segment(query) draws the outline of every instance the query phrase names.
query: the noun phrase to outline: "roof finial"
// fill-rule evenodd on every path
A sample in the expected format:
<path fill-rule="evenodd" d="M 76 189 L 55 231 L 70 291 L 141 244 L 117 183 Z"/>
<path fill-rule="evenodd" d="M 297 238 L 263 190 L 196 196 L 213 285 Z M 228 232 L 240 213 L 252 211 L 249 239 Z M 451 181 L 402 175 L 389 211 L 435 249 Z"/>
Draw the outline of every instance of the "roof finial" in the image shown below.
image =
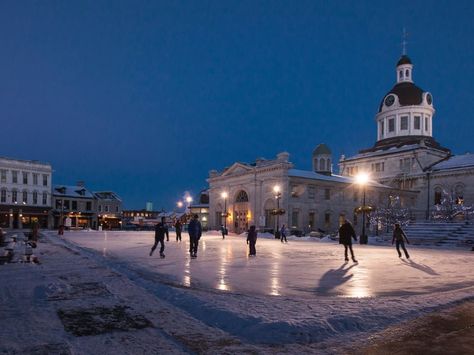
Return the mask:
<path fill-rule="evenodd" d="M 406 49 L 408 34 L 404 26 L 403 30 L 402 41 L 402 55 L 406 55 Z"/>

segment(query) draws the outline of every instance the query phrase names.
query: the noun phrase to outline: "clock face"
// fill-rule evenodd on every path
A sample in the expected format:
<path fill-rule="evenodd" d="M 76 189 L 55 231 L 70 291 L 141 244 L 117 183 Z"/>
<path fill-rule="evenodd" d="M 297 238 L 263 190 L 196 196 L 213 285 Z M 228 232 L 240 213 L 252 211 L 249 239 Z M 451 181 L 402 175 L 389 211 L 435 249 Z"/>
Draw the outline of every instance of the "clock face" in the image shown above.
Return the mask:
<path fill-rule="evenodd" d="M 426 96 L 426 100 L 429 105 L 433 104 L 432 103 L 432 95 L 428 93 Z"/>
<path fill-rule="evenodd" d="M 392 95 L 390 95 L 386 97 L 384 102 L 386 106 L 390 106 L 393 105 L 394 101 L 395 101 L 395 97 Z"/>

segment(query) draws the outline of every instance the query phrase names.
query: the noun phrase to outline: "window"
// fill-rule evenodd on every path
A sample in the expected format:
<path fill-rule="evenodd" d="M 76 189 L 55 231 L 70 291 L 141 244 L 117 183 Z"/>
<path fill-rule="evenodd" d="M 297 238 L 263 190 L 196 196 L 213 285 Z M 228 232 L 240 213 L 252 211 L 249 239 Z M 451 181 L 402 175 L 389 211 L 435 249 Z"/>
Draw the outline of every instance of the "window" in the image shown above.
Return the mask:
<path fill-rule="evenodd" d="M 419 130 L 420 130 L 421 117 L 419 116 L 414 116 L 414 129 Z"/>
<path fill-rule="evenodd" d="M 382 120 L 379 125 L 380 129 L 380 137 L 383 137 L 384 135 L 384 123 Z"/>
<path fill-rule="evenodd" d="M 105 208 L 105 212 L 109 212 L 109 205 L 106 205 Z"/>
<path fill-rule="evenodd" d="M 71 201 L 72 205 L 72 210 L 77 210 L 77 201 Z"/>
<path fill-rule="evenodd" d="M 426 116 L 425 119 L 425 131 L 429 131 L 429 116 Z"/>
<path fill-rule="evenodd" d="M 7 178 L 6 180 L 6 178 L 7 170 L 1 170 L 0 173 L 1 178 L 0 179 L 1 179 L 0 182 L 2 183 L 6 183 Z"/>
<path fill-rule="evenodd" d="M 330 189 L 328 188 L 327 187 L 324 191 L 324 196 L 325 200 L 330 200 Z"/>
<path fill-rule="evenodd" d="M 400 120 L 400 129 L 403 130 L 408 130 L 408 116 L 402 116 Z"/>
<path fill-rule="evenodd" d="M 242 190 L 237 194 L 235 202 L 239 203 L 240 202 L 248 202 L 248 196 L 246 192 Z"/>
<path fill-rule="evenodd" d="M 440 205 L 442 201 L 442 193 L 441 188 L 437 187 L 436 189 L 435 187 L 434 198 L 434 204 L 436 205 Z"/>
<path fill-rule="evenodd" d="M 327 227 L 330 223 L 331 222 L 330 219 L 331 216 L 329 212 L 326 212 L 325 215 L 325 223 Z"/>
<path fill-rule="evenodd" d="M 98 212 L 102 212 L 102 205 L 99 204 L 98 207 Z"/>
<path fill-rule="evenodd" d="M 293 210 L 292 213 L 292 227 L 298 228 L 296 227 L 298 227 L 298 223 L 299 211 L 297 210 Z"/>
<path fill-rule="evenodd" d="M 323 171 L 325 170 L 325 160 L 326 159 L 322 158 L 320 160 L 320 169 L 318 170 Z"/>
<path fill-rule="evenodd" d="M 16 171 L 12 171 L 12 183 L 18 183 L 18 172 Z"/>
<path fill-rule="evenodd" d="M 408 79 L 409 77 L 409 72 L 408 68 L 405 72 L 405 75 Z"/>
<path fill-rule="evenodd" d="M 396 119 L 392 118 L 388 120 L 388 122 L 389 128 L 388 126 L 389 132 L 394 132 L 395 130 L 395 120 Z"/>
<path fill-rule="evenodd" d="M 23 203 L 25 203 L 25 205 L 28 201 L 28 195 L 27 191 L 23 191 L 22 198 Z"/>
<path fill-rule="evenodd" d="M 115 212 L 119 212 L 119 206 L 116 206 L 115 211 Z"/>
<path fill-rule="evenodd" d="M 314 199 L 315 197 L 315 187 L 313 186 L 308 186 L 308 198 L 310 199 Z"/>
<path fill-rule="evenodd" d="M 312 229 L 315 227 L 315 214 L 314 212 L 310 212 L 309 215 L 309 219 L 308 217 L 309 223 L 309 228 Z"/>
<path fill-rule="evenodd" d="M 0 195 L 0 202 L 5 203 L 6 201 L 6 189 L 2 189 Z"/>
<path fill-rule="evenodd" d="M 36 205 L 37 205 L 38 201 L 38 195 L 37 191 L 34 191 L 32 197 L 33 195 L 33 204 Z"/>
<path fill-rule="evenodd" d="M 47 193 L 45 192 L 43 192 L 42 199 L 42 203 L 43 205 L 47 205 Z"/>
<path fill-rule="evenodd" d="M 27 185 L 28 183 L 28 173 L 26 172 L 22 172 L 23 182 L 23 184 Z"/>
<path fill-rule="evenodd" d="M 91 202 L 86 202 L 86 210 L 89 211 L 92 209 L 91 204 Z"/>
<path fill-rule="evenodd" d="M 48 186 L 48 175 L 46 174 L 44 174 L 42 175 L 43 179 L 43 186 Z"/>
<path fill-rule="evenodd" d="M 70 201 L 68 200 L 64 200 L 64 209 L 65 209 L 69 210 L 70 208 Z"/>
<path fill-rule="evenodd" d="M 401 69 L 399 72 L 399 79 L 402 79 L 403 77 L 403 72 Z"/>
<path fill-rule="evenodd" d="M 12 203 L 16 203 L 17 201 L 17 192 L 18 191 L 14 190 L 12 192 Z"/>

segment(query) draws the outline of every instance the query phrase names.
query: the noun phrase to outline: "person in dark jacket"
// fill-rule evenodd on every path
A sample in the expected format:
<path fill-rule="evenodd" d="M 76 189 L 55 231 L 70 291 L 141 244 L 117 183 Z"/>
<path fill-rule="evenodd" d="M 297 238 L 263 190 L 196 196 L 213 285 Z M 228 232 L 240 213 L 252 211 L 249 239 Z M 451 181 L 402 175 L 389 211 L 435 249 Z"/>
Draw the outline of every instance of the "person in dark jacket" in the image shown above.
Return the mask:
<path fill-rule="evenodd" d="M 221 224 L 221 228 L 220 229 L 222 236 L 223 239 L 225 239 L 225 235 L 227 234 L 227 230 L 224 226 L 224 225 Z"/>
<path fill-rule="evenodd" d="M 253 225 L 251 225 L 247 235 L 247 243 L 249 246 L 249 256 L 256 256 L 256 249 L 255 247 L 257 239 L 257 234 L 256 227 Z"/>
<path fill-rule="evenodd" d="M 194 214 L 193 219 L 189 222 L 188 229 L 188 233 L 190 237 L 190 254 L 192 258 L 196 258 L 197 256 L 198 243 L 200 238 L 202 234 L 202 229 L 201 224 L 198 219 L 198 214 Z"/>
<path fill-rule="evenodd" d="M 177 220 L 174 226 L 175 226 L 176 236 L 176 241 L 181 241 L 181 237 L 182 225 L 180 221 L 178 220 Z"/>
<path fill-rule="evenodd" d="M 287 235 L 287 230 L 285 224 L 283 224 L 280 230 L 280 239 L 283 244 L 283 241 L 287 242 L 286 233 Z"/>
<path fill-rule="evenodd" d="M 353 262 L 357 262 L 354 255 L 352 247 L 352 237 L 356 242 L 357 240 L 356 234 L 354 230 L 354 229 L 348 220 L 346 219 L 339 229 L 339 243 L 344 245 L 345 249 L 345 261 L 349 261 L 348 254 L 348 248 L 350 251 Z"/>
<path fill-rule="evenodd" d="M 405 233 L 401 228 L 399 223 L 396 223 L 394 228 L 392 242 L 392 246 L 396 241 L 396 247 L 399 257 L 403 257 L 400 251 L 400 246 L 401 246 L 404 252 L 407 259 L 409 259 L 409 255 L 405 247 L 405 242 L 404 244 L 405 239 L 408 244 L 409 244 L 408 238 L 407 237 Z"/>
<path fill-rule="evenodd" d="M 160 222 L 156 224 L 155 229 L 155 240 L 154 245 L 153 245 L 149 254 L 151 257 L 159 242 L 161 246 L 160 249 L 160 257 L 163 258 L 165 257 L 164 250 L 165 249 L 164 240 L 165 235 L 167 232 L 167 228 L 165 225 L 165 219 L 166 218 L 162 217 Z"/>

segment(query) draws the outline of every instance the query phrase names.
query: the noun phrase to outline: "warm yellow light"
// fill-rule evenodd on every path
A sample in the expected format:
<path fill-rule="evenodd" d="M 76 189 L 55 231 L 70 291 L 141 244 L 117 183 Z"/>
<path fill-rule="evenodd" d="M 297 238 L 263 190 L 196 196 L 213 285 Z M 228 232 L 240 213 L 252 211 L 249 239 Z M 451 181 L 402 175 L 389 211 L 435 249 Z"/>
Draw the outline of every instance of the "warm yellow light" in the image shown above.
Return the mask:
<path fill-rule="evenodd" d="M 275 193 L 279 193 L 280 191 L 280 186 L 279 185 L 275 185 L 273 188 L 273 189 Z"/>
<path fill-rule="evenodd" d="M 183 202 L 182 201 L 178 201 L 177 204 L 177 205 L 180 209 L 183 205 Z"/>
<path fill-rule="evenodd" d="M 228 193 L 226 192 L 222 192 L 221 194 L 222 198 L 226 199 L 228 197 Z"/>
<path fill-rule="evenodd" d="M 187 203 L 191 203 L 193 200 L 191 196 L 187 196 L 186 199 Z"/>
<path fill-rule="evenodd" d="M 360 173 L 354 177 L 357 183 L 361 185 L 365 185 L 369 180 L 369 175 L 366 173 Z"/>

